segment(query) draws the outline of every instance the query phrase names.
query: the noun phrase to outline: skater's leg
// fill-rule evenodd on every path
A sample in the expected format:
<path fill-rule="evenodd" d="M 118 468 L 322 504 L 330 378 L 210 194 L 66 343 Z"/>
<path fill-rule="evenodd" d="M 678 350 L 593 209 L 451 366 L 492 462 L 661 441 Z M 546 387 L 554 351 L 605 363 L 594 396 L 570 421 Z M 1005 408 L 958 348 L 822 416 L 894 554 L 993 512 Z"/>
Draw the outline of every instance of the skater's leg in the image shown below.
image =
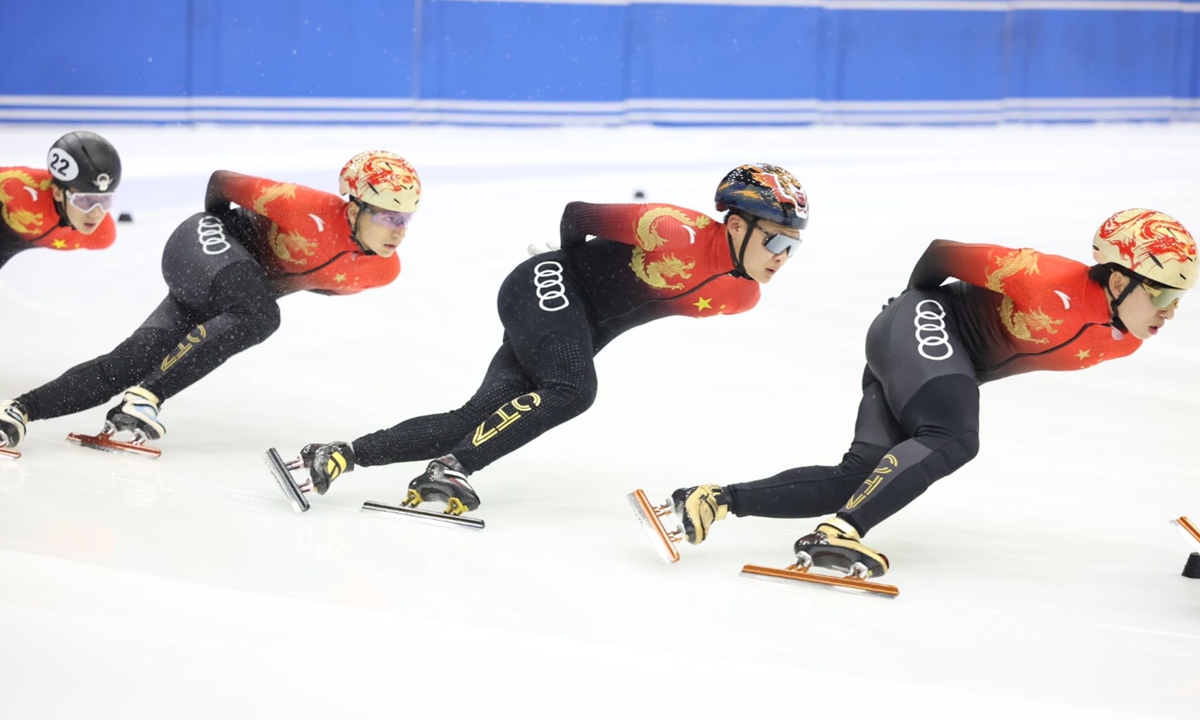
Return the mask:
<path fill-rule="evenodd" d="M 937 480 L 956 471 L 975 457 L 979 449 L 979 391 L 975 378 L 962 375 L 947 375 L 930 381 L 919 390 L 900 413 L 900 424 L 912 438 L 890 449 L 877 471 L 854 492 L 837 515 L 863 534 L 910 503 Z"/>
<path fill-rule="evenodd" d="M 109 353 L 76 366 L 55 379 L 15 399 L 27 410 L 30 420 L 48 419 L 74 413 L 100 405 L 126 389 L 159 363 L 193 321 L 182 306 L 173 298 L 168 296 L 141 326 L 127 339 Z"/>
<path fill-rule="evenodd" d="M 907 439 L 888 450 L 879 466 L 847 499 L 837 515 L 862 535 L 925 491 L 931 483 L 957 470 L 976 456 L 979 446 L 979 391 L 973 365 L 957 333 L 955 319 L 944 308 L 939 291 L 910 291 L 903 294 L 873 322 L 867 339 L 868 364 L 881 381 L 888 405 Z M 928 325 L 940 344 L 927 346 L 914 335 L 914 326 Z"/>
<path fill-rule="evenodd" d="M 831 514 L 843 505 L 850 494 L 871 476 L 891 447 L 907 437 L 889 408 L 879 380 L 867 368 L 863 378 L 863 395 L 858 412 L 853 443 L 839 465 L 833 466 L 810 466 L 787 470 L 767 479 L 730 485 L 722 489 L 730 511 L 739 516 L 786 518 L 816 517 Z"/>
<path fill-rule="evenodd" d="M 550 253 L 533 258 L 519 266 L 505 281 L 500 290 L 498 304 L 509 342 L 524 372 L 533 382 L 533 388 L 505 400 L 494 412 L 452 449 L 451 453 L 469 475 L 528 443 L 547 431 L 581 414 L 593 404 L 597 389 L 592 332 L 582 298 L 573 279 L 563 271 L 561 253 Z M 547 301 L 544 276 L 552 270 L 561 283 L 555 283 L 554 296 Z"/>
<path fill-rule="evenodd" d="M 208 318 L 189 331 L 172 354 L 166 357 L 159 366 L 138 384 L 162 402 L 209 374 L 233 356 L 263 341 L 279 328 L 280 314 L 275 295 L 262 268 L 254 260 L 242 260 L 225 265 L 213 278 L 208 303 L 196 310 Z"/>
<path fill-rule="evenodd" d="M 470 433 L 494 411 L 496 407 L 513 397 L 532 389 L 532 382 L 524 376 L 512 347 L 506 341 L 493 358 L 481 386 L 467 403 L 457 410 L 409 419 L 392 427 L 369 434 L 354 440 L 352 444 L 357 464 L 363 466 L 425 460 L 449 454 L 465 435 Z"/>

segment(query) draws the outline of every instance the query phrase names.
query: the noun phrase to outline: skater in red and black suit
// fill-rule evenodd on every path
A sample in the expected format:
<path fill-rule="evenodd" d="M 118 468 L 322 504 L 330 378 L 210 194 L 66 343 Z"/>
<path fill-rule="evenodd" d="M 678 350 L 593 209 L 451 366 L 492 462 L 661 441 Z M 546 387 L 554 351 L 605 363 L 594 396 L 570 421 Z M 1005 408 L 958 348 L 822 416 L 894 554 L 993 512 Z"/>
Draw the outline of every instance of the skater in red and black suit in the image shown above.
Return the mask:
<path fill-rule="evenodd" d="M 867 363 L 853 442 L 839 465 L 801 467 L 763 480 L 722 486 L 711 484 L 677 490 L 671 498 L 691 544 L 705 541 L 712 523 L 729 515 L 800 519 L 835 514 L 797 542 L 794 550 L 806 553 L 816 566 L 848 571 L 859 562 L 873 575 L 881 575 L 889 568 L 887 558 L 860 542 L 863 535 L 921 495 L 932 484 L 974 459 L 979 449 L 979 384 L 1037 370 L 1080 370 L 1130 355 L 1174 317 L 1179 298 L 1197 282 L 1197 249 L 1193 238 L 1179 222 L 1155 210 L 1133 209 L 1119 212 L 1104 222 L 1093 238 L 1094 266 L 1033 250 L 936 240 L 915 265 L 907 290 L 888 305 L 872 324 L 866 338 Z"/>
<path fill-rule="evenodd" d="M 107 140 L 93 133 L 80 131 L 67 134 L 57 140 L 49 151 L 46 170 L 23 167 L 0 167 L 0 266 L 1 268 L 18 253 L 35 248 L 58 250 L 101 249 L 109 247 L 115 240 L 115 224 L 108 213 L 121 178 L 121 163 L 116 150 Z"/>
<path fill-rule="evenodd" d="M 727 212 L 723 223 L 696 211 L 665 204 L 597 205 L 574 201 L 566 207 L 560 226 L 561 251 L 542 253 L 520 264 L 502 283 L 497 301 L 505 337 L 475 395 L 457 410 L 412 419 L 352 441 L 307 446 L 300 455 L 309 468 L 311 487 L 322 495 L 337 476 L 353 468 L 436 458 L 409 486 L 408 507 L 427 500 L 445 501 L 450 514 L 476 509 L 481 501 L 466 477 L 590 408 L 598 387 L 593 357 L 620 333 L 656 319 L 674 315 L 702 318 L 746 312 L 759 301 L 760 285 L 770 282 L 798 245 L 808 217 L 808 202 L 800 183 L 787 171 L 772 165 L 744 165 L 728 173 L 716 191 L 717 210 Z"/>
<path fill-rule="evenodd" d="M 124 399 L 107 414 L 106 431 L 131 431 L 137 441 L 160 438 L 166 431 L 158 415 L 161 403 L 216 369 L 230 357 L 267 339 L 281 323 L 277 299 L 292 292 L 307 290 L 327 294 L 349 294 L 391 283 L 401 271 L 397 251 L 420 201 L 421 187 L 416 171 L 402 158 L 387 152 L 366 152 L 353 157 L 341 171 L 339 196 L 291 184 L 224 171 L 214 172 L 208 187 L 205 209 L 182 223 L 167 241 L 163 255 L 163 275 L 169 290 L 167 297 L 133 334 L 110 353 L 72 368 L 59 378 L 0 406 L 0 440 L 13 447 L 23 438 L 27 422 L 61 416 L 97 406 L 124 390 Z"/>

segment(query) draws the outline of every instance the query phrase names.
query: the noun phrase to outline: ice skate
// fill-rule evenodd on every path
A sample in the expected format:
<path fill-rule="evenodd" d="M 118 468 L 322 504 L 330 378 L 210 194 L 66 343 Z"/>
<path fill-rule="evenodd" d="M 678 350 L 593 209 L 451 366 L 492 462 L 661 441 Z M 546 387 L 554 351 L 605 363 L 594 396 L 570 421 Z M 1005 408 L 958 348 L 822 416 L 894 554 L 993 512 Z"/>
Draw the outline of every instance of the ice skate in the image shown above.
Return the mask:
<path fill-rule="evenodd" d="M 900 593 L 895 586 L 871 582 L 867 578 L 881 576 L 887 572 L 889 565 L 887 557 L 863 544 L 857 531 L 845 520 L 835 517 L 820 523 L 815 531 L 798 539 L 794 546 L 796 562 L 784 569 L 747 565 L 741 570 L 744 575 L 784 580 L 793 580 L 857 590 L 893 597 Z M 815 567 L 845 573 L 842 577 L 809 572 Z"/>
<path fill-rule="evenodd" d="M 292 470 L 304 470 L 304 462 L 302 458 L 297 458 L 286 463 L 275 448 L 269 448 L 265 454 L 264 459 L 273 476 L 295 511 L 299 514 L 310 509 L 310 505 L 304 495 L 313 489 L 313 484 L 310 476 L 305 474 L 299 483 L 292 474 Z M 312 446 L 306 446 L 306 450 Z"/>
<path fill-rule="evenodd" d="M 108 412 L 104 429 L 98 435 L 68 434 L 68 440 L 93 449 L 118 452 L 126 452 L 156 458 L 162 454 L 160 449 L 145 444 L 149 440 L 157 440 L 165 434 L 165 428 L 158 417 L 160 401 L 153 393 L 136 386 L 127 390 L 121 402 Z M 130 440 L 119 440 L 115 436 L 126 433 L 130 436 Z"/>
<path fill-rule="evenodd" d="M 371 502 L 364 503 L 362 510 L 367 511 L 393 513 L 417 519 L 457 525 L 479 529 L 485 527 L 482 519 L 465 517 L 464 513 L 477 509 L 480 504 L 480 498 L 467 481 L 466 471 L 451 454 L 430 462 L 425 472 L 410 482 L 406 497 L 398 506 L 393 506 Z M 445 507 L 442 513 L 419 509 L 419 505 L 427 501 L 444 502 Z"/>
<path fill-rule="evenodd" d="M 681 557 L 674 545 L 682 541 L 686 535 L 684 529 L 673 512 L 673 502 L 669 499 L 659 506 L 651 503 L 643 490 L 637 489 L 632 493 L 628 494 L 627 498 L 643 529 L 663 561 L 669 563 L 677 562 Z M 668 522 L 674 528 L 668 530 Z"/>
<path fill-rule="evenodd" d="M 0 403 L 0 457 L 14 459 L 18 458 L 22 455 L 15 448 L 23 439 L 28 421 L 28 415 L 24 407 L 18 402 L 13 399 Z"/>
<path fill-rule="evenodd" d="M 1193 549 L 1185 564 L 1182 575 L 1190 579 L 1200 579 L 1200 529 L 1187 518 L 1182 516 L 1169 522 L 1178 529 L 1185 539 Z"/>
<path fill-rule="evenodd" d="M 1185 539 L 1192 547 L 1194 551 L 1200 552 L 1200 529 L 1186 517 L 1181 517 L 1175 520 L 1171 520 L 1170 524 L 1178 530 Z"/>
<path fill-rule="evenodd" d="M 348 443 L 339 441 L 325 444 L 310 444 L 301 449 L 300 456 L 303 466 L 308 468 L 311 487 L 320 495 L 324 495 L 332 482 L 342 474 L 353 470 L 355 466 L 355 458 L 352 446 Z"/>

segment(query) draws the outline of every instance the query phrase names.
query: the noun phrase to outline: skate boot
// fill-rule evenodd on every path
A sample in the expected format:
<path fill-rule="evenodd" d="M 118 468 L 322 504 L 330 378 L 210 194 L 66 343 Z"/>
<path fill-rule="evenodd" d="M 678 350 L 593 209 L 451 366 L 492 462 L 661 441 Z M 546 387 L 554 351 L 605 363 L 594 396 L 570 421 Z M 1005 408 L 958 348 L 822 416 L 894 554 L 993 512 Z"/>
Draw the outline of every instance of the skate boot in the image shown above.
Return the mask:
<path fill-rule="evenodd" d="M 812 566 L 836 570 L 859 579 L 884 575 L 890 567 L 886 556 L 863 544 L 859 534 L 847 521 L 835 516 L 819 524 L 815 531 L 798 539 L 794 546 L 798 566 L 805 568 Z"/>
<path fill-rule="evenodd" d="M 324 495 L 332 482 L 342 474 L 353 470 L 355 466 L 355 457 L 352 446 L 347 442 L 336 441 L 328 444 L 310 444 L 301 449 L 300 454 L 303 465 L 308 468 L 311 486 L 319 495 Z"/>
<path fill-rule="evenodd" d="M 444 513 L 457 516 L 476 509 L 480 506 L 480 498 L 467 481 L 467 472 L 453 455 L 447 455 L 430 462 L 425 472 L 410 482 L 406 497 L 400 506 L 404 508 L 414 508 L 426 501 L 443 501 L 447 504 Z"/>
<path fill-rule="evenodd" d="M 106 418 L 106 432 L 113 434 L 124 431 L 132 432 L 136 442 L 159 439 L 165 434 L 165 428 L 157 416 L 161 402 L 154 394 L 138 386 L 133 386 L 126 391 L 120 404 L 109 411 Z"/>
<path fill-rule="evenodd" d="M 27 412 L 22 404 L 15 400 L 7 400 L 0 404 L 0 447 L 15 448 L 23 439 L 26 430 L 26 426 L 29 421 Z"/>
<path fill-rule="evenodd" d="M 728 499 L 720 487 L 714 483 L 675 490 L 671 497 L 675 513 L 681 520 L 688 542 L 695 545 L 702 543 L 707 538 L 710 526 L 716 521 L 726 517 L 729 508 Z"/>

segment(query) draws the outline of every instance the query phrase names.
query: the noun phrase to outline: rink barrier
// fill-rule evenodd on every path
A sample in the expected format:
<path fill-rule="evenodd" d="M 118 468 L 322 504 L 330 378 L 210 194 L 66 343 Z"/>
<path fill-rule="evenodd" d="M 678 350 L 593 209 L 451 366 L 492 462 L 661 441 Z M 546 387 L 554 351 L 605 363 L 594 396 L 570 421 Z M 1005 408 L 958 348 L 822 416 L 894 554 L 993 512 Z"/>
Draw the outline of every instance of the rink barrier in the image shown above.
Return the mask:
<path fill-rule="evenodd" d="M 679 124 L 954 123 L 1196 120 L 1200 85 L 1200 0 L 711 0 L 551 0 L 355 0 L 326 4 L 264 0 L 254 3 L 194 0 L 177 3 L 112 0 L 100 14 L 79 0 L 59 0 L 55 12 L 90 17 L 85 24 L 48 24 L 37 3 L 14 3 L 0 27 L 0 43 L 13 47 L 89 47 L 96 37 L 106 37 L 104 52 L 72 53 L 12 52 L 0 83 L 0 122 L 239 123 Z"/>
<path fill-rule="evenodd" d="M 234 123 L 333 124 L 600 125 L 651 123 L 666 125 L 927 124 L 986 124 L 1009 122 L 1152 121 L 1200 121 L 1200 100 L 1171 98 L 1058 98 L 952 102 L 864 102 L 693 100 L 632 100 L 615 103 L 568 103 L 330 99 L 323 101 L 281 98 L 35 98 L 0 96 L 0 122 L 29 123 Z"/>

